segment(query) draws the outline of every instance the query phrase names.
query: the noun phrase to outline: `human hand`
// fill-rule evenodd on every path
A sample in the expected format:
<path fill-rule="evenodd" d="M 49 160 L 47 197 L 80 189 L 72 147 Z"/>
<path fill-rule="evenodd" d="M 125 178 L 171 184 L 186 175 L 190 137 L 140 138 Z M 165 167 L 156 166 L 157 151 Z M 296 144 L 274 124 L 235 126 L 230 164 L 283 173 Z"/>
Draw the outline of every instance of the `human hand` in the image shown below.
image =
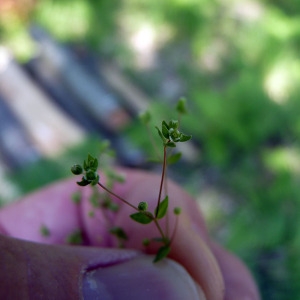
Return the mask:
<path fill-rule="evenodd" d="M 107 231 L 107 220 L 99 211 L 92 219 L 88 214 L 91 208 L 88 198 L 89 189 L 83 189 L 84 199 L 78 206 L 71 201 L 71 196 L 78 189 L 74 179 L 53 185 L 28 196 L 24 199 L 0 210 L 0 246 L 1 252 L 0 299 L 81 299 L 83 294 L 84 299 L 153 299 L 192 299 L 225 300 L 260 299 L 256 287 L 248 271 L 238 259 L 221 248 L 208 237 L 203 219 L 193 199 L 175 184 L 169 183 L 170 206 L 180 206 L 182 209 L 175 238 L 169 258 L 155 264 L 151 263 L 154 257 L 148 256 L 158 250 L 150 247 L 147 255 L 143 254 L 141 240 L 145 237 L 157 236 L 156 228 L 150 224 L 141 229 L 141 225 L 132 221 L 128 216 L 132 212 L 130 207 L 123 205 L 115 220 L 115 225 L 122 226 L 130 238 L 126 245 L 128 249 L 117 249 L 113 238 Z M 156 203 L 159 177 L 145 172 L 126 170 L 126 183 L 117 185 L 113 191 L 134 203 L 145 201 L 154 207 Z M 78 229 L 82 231 L 84 246 L 64 246 L 67 237 Z M 50 236 L 43 236 L 40 231 L 42 225 L 49 229 Z M 174 224 L 171 220 L 170 229 Z"/>

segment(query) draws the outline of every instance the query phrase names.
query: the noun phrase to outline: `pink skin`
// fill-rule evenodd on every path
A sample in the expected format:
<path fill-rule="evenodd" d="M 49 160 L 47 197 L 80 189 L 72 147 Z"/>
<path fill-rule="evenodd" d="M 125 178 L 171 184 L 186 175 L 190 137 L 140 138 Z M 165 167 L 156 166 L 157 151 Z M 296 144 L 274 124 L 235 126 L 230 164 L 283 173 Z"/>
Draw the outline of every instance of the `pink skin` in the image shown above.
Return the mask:
<path fill-rule="evenodd" d="M 121 204 L 120 212 L 113 219 L 114 225 L 122 226 L 130 237 L 126 244 L 127 250 L 116 249 L 116 239 L 107 233 L 108 222 L 106 217 L 98 210 L 92 219 L 89 215 L 91 207 L 87 199 L 90 189 L 78 187 L 75 183 L 75 179 L 57 183 L 28 196 L 24 199 L 0 210 L 0 238 L 1 256 L 0 260 L 2 271 L 0 277 L 0 299 L 12 299 L 16 295 L 21 299 L 32 299 L 31 295 L 51 295 L 52 299 L 80 299 L 82 291 L 82 275 L 87 270 L 116 265 L 128 262 L 128 273 L 133 272 L 130 266 L 140 262 L 145 256 L 140 252 L 146 250 L 141 242 L 144 237 L 159 237 L 158 229 L 152 223 L 148 225 L 141 225 L 129 219 L 129 214 L 134 212 L 132 208 Z M 259 300 L 259 294 L 250 274 L 243 264 L 234 256 L 230 254 L 212 241 L 207 234 L 203 218 L 194 200 L 184 191 L 174 183 L 168 182 L 168 189 L 171 212 L 175 206 L 180 206 L 182 210 L 179 220 L 176 234 L 169 257 L 184 267 L 187 272 L 182 278 L 191 276 L 196 285 L 201 288 L 208 300 L 235 300 L 248 299 Z M 147 201 L 149 205 L 149 211 L 153 211 L 157 201 L 160 178 L 156 175 L 140 171 L 121 170 L 126 174 L 126 183 L 115 185 L 114 192 L 118 194 L 136 206 L 141 201 Z M 66 236 L 80 228 L 84 234 L 84 241 L 87 247 L 77 246 L 66 246 Z M 172 291 L 178 288 L 179 283 L 175 284 L 170 275 L 166 275 L 166 279 L 160 279 L 170 291 L 169 300 L 173 298 Z M 76 205 L 70 200 L 73 192 L 82 190 L 84 196 L 82 202 Z M 44 225 L 50 230 L 50 236 L 46 237 L 41 234 L 40 229 Z M 159 245 L 153 245 L 146 249 L 148 254 L 155 254 Z M 174 227 L 175 219 L 172 213 L 170 217 L 170 233 Z M 121 272 L 112 267 L 109 272 Z M 186 294 L 185 287 L 181 287 L 180 291 Z M 149 269 L 147 261 L 146 270 L 153 268 L 151 263 Z M 149 271 L 148 278 L 155 276 Z M 55 288 L 61 285 L 65 288 Z M 153 285 L 158 284 L 153 280 Z"/>

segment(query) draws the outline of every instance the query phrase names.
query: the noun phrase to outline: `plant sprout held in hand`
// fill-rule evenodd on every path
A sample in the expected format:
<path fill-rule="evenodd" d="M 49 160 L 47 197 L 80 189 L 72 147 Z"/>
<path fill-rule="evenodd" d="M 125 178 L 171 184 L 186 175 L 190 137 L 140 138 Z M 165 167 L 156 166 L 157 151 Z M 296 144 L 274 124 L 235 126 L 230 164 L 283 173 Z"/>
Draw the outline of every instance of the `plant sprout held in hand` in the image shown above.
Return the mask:
<path fill-rule="evenodd" d="M 177 153 L 168 157 L 167 148 L 174 148 L 178 142 L 185 142 L 191 139 L 191 135 L 186 135 L 179 130 L 179 120 L 172 120 L 167 123 L 166 121 L 162 121 L 161 128 L 156 127 L 158 133 L 162 141 L 163 151 L 162 171 L 158 194 L 157 205 L 153 212 L 148 210 L 148 203 L 143 201 L 136 206 L 127 200 L 114 193 L 111 189 L 101 183 L 100 177 L 97 172 L 98 166 L 98 159 L 89 154 L 86 160 L 84 160 L 83 165 L 74 165 L 71 169 L 72 173 L 76 175 L 82 175 L 82 180 L 76 183 L 80 186 L 85 186 L 89 185 L 94 186 L 98 185 L 109 194 L 117 198 L 125 204 L 130 206 L 135 212 L 130 215 L 131 219 L 143 225 L 154 223 L 159 233 L 160 237 L 154 237 L 150 240 L 148 239 L 144 239 L 143 243 L 146 247 L 152 241 L 160 242 L 162 245 L 158 250 L 154 259 L 154 262 L 158 262 L 169 254 L 172 242 L 175 236 L 180 208 L 176 207 L 173 212 L 176 218 L 175 226 L 171 236 L 168 234 L 168 230 L 164 231 L 160 224 L 160 220 L 166 217 L 167 215 L 169 204 L 169 198 L 167 194 L 162 200 L 162 192 L 165 182 L 167 163 L 170 161 L 174 163 L 181 157 L 180 153 Z M 127 239 L 127 235 L 121 227 L 112 227 L 109 232 L 113 234 L 121 241 L 125 241 Z M 177 112 L 180 114 L 185 113 L 185 101 L 181 98 L 177 105 Z M 147 124 L 150 120 L 150 117 L 148 113 L 144 116 L 147 116 Z M 168 217 L 166 221 L 168 224 Z M 123 243 L 119 244 L 123 246 Z"/>

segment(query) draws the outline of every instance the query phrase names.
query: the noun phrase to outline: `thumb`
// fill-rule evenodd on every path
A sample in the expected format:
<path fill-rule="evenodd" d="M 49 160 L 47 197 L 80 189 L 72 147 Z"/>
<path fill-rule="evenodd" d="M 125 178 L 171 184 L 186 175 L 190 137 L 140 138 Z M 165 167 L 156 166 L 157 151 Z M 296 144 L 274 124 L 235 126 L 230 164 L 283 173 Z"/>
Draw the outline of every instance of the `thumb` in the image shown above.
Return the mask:
<path fill-rule="evenodd" d="M 182 266 L 171 260 L 167 259 L 157 264 L 151 263 L 154 258 L 133 250 L 128 250 L 63 246 L 39 244 L 0 235 L 0 244 L 1 252 L 0 299 L 106 299 L 173 299 L 205 299 L 201 290 Z"/>

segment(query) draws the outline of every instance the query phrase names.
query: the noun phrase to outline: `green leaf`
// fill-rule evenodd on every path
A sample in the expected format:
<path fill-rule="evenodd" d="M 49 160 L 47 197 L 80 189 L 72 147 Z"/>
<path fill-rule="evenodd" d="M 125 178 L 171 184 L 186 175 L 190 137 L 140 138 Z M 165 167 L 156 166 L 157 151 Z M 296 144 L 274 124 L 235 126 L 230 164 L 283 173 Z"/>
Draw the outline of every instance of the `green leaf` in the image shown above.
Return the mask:
<path fill-rule="evenodd" d="M 164 246 L 160 247 L 153 261 L 155 263 L 159 261 L 168 256 L 169 252 L 170 252 L 171 248 L 170 246 Z"/>
<path fill-rule="evenodd" d="M 170 142 L 165 143 L 166 146 L 171 147 L 176 147 L 176 144 L 174 142 L 168 141 Z"/>
<path fill-rule="evenodd" d="M 170 129 L 169 126 L 166 121 L 163 120 L 162 122 L 162 126 L 164 126 L 169 130 Z"/>
<path fill-rule="evenodd" d="M 94 159 L 95 158 L 91 155 L 89 153 L 87 159 L 88 163 L 92 162 Z"/>
<path fill-rule="evenodd" d="M 116 226 L 114 227 L 113 227 L 108 231 L 112 234 L 119 238 L 119 239 L 126 240 L 128 239 L 128 237 L 124 230 L 120 227 Z"/>
<path fill-rule="evenodd" d="M 100 178 L 98 174 L 97 175 L 95 179 L 91 181 L 91 185 L 94 186 L 98 184 Z"/>
<path fill-rule="evenodd" d="M 135 221 L 142 224 L 148 224 L 152 222 L 153 220 L 153 219 L 152 215 L 147 213 L 148 214 L 141 212 L 136 212 L 138 213 L 131 214 L 130 217 Z"/>
<path fill-rule="evenodd" d="M 83 243 L 83 238 L 82 231 L 78 229 L 79 230 L 76 230 L 68 236 L 66 240 L 68 244 L 79 245 Z"/>
<path fill-rule="evenodd" d="M 91 161 L 91 169 L 95 171 L 96 171 L 98 167 L 98 159 L 96 158 L 95 157 L 92 163 Z"/>
<path fill-rule="evenodd" d="M 177 153 L 176 153 L 172 155 L 167 158 L 167 163 L 169 164 L 173 164 L 179 161 L 182 155 L 182 154 L 183 153 L 179 152 Z"/>
<path fill-rule="evenodd" d="M 42 236 L 47 237 L 49 237 L 51 234 L 49 228 L 44 225 L 42 225 L 40 229 L 40 231 L 42 235 Z"/>
<path fill-rule="evenodd" d="M 167 195 L 164 199 L 159 205 L 156 209 L 155 212 L 158 219 L 160 219 L 164 217 L 167 211 L 168 207 L 168 197 Z"/>
<path fill-rule="evenodd" d="M 98 166 L 98 159 L 93 157 L 92 155 L 88 154 L 87 163 L 86 162 L 87 168 L 88 169 L 92 169 L 90 170 L 96 171 Z"/>
<path fill-rule="evenodd" d="M 192 135 L 188 135 L 182 134 L 179 141 L 182 142 L 184 142 L 190 140 L 192 137 Z"/>
<path fill-rule="evenodd" d="M 88 164 L 86 160 L 84 160 L 83 167 L 86 172 L 89 168 Z"/>
<path fill-rule="evenodd" d="M 85 177 L 82 177 L 82 180 L 79 182 L 76 183 L 80 186 L 86 186 L 90 184 L 90 181 L 86 180 Z"/>
<path fill-rule="evenodd" d="M 178 129 L 179 124 L 178 120 L 171 120 L 169 123 L 169 128 L 173 128 L 174 130 Z"/>
<path fill-rule="evenodd" d="M 166 123 L 163 121 L 162 126 L 162 133 L 164 137 L 164 138 L 169 139 L 169 130 Z"/>
<path fill-rule="evenodd" d="M 159 128 L 156 126 L 154 127 L 157 129 L 158 133 L 161 138 L 163 142 L 164 144 L 166 140 L 163 135 Z"/>

